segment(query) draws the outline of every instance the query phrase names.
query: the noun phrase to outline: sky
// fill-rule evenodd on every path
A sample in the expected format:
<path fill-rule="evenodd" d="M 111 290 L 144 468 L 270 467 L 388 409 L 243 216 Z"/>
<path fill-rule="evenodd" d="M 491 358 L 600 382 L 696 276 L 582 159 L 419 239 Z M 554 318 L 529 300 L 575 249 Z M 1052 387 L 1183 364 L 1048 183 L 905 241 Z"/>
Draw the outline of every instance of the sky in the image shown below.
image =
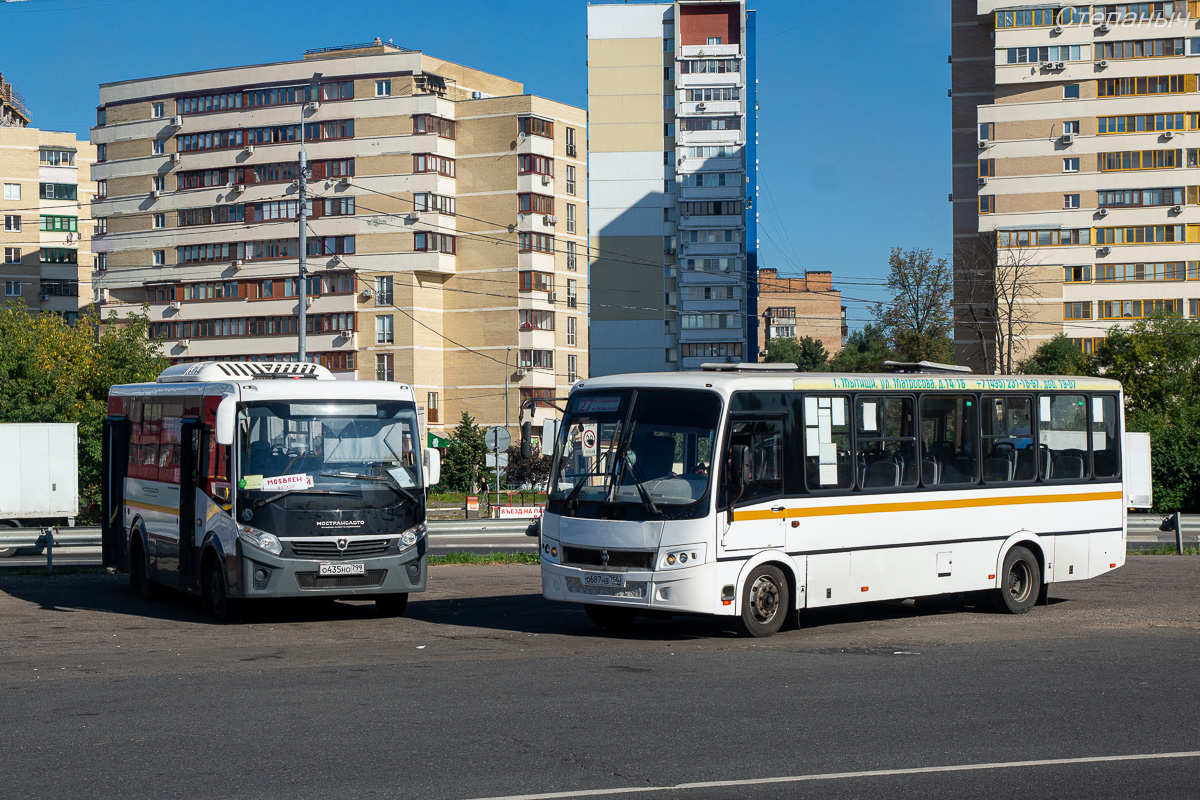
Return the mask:
<path fill-rule="evenodd" d="M 750 5 L 757 10 L 759 99 L 760 265 L 788 274 L 830 269 L 855 329 L 871 318 L 866 302 L 887 299 L 884 280 L 891 247 L 926 248 L 949 260 L 951 244 L 949 88 L 950 14 L 945 0 L 761 0 Z M 527 92 L 586 107 L 586 3 L 581 0 L 437 0 L 429 3 L 291 0 L 205 0 L 201 3 L 163 3 L 150 0 L 31 0 L 0 4 L 0 29 L 6 33 L 0 55 L 0 73 L 22 93 L 38 128 L 73 131 L 85 140 L 94 122 L 99 83 L 224 67 L 299 59 L 306 49 L 381 39 L 523 82 Z"/>

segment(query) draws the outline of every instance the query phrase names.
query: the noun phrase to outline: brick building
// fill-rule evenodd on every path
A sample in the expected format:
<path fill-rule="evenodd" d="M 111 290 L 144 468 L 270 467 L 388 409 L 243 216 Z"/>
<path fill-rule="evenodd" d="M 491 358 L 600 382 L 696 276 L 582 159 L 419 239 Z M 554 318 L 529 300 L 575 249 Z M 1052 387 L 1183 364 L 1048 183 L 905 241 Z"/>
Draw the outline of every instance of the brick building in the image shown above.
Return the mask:
<path fill-rule="evenodd" d="M 803 278 L 779 277 L 776 268 L 758 269 L 758 289 L 761 318 L 758 345 L 760 360 L 765 358 L 768 345 L 774 338 L 791 338 L 800 339 L 808 336 L 821 342 L 831 357 L 840 351 L 845 333 L 840 291 L 833 288 L 832 273 L 825 271 L 806 271 Z"/>

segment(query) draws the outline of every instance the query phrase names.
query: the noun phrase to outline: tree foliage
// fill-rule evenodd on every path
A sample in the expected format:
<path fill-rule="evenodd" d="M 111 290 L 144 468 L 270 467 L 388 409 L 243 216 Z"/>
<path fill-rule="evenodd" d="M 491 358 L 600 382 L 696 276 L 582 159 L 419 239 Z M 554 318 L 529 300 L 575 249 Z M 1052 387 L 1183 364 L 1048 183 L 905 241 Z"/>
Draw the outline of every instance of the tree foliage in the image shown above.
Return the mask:
<path fill-rule="evenodd" d="M 22 302 L 0 305 L 0 422 L 75 422 L 79 424 L 79 486 L 82 517 L 88 518 L 98 503 L 101 468 L 102 425 L 107 412 L 108 389 L 115 384 L 153 381 L 169 362 L 161 354 L 160 345 L 148 338 L 150 320 L 147 309 L 132 315 L 121 324 L 110 324 L 97 336 L 99 321 L 94 311 L 85 312 L 73 325 L 54 313 L 30 313 Z"/>
<path fill-rule="evenodd" d="M 1061 332 L 1040 346 L 1019 368 L 1020 373 L 1030 375 L 1089 375 L 1089 364 L 1079 347 Z"/>
<path fill-rule="evenodd" d="M 794 338 L 778 338 L 770 340 L 765 359 L 766 363 L 794 363 L 803 372 L 813 372 L 828 371 L 829 353 L 821 342 L 809 336 L 805 336 L 798 340 Z"/>
<path fill-rule="evenodd" d="M 835 372 L 882 372 L 884 361 L 896 359 L 882 328 L 867 322 L 862 329 L 851 333 L 842 349 L 830 362 L 830 369 Z"/>
<path fill-rule="evenodd" d="M 465 410 L 459 424 L 454 430 L 441 469 L 441 482 L 451 490 L 467 492 L 472 491 L 481 484 L 486 468 L 486 456 L 488 451 L 485 440 L 485 432 Z"/>
<path fill-rule="evenodd" d="M 539 489 L 545 486 L 550 476 L 551 456 L 540 453 L 540 448 L 534 447 L 530 458 L 526 459 L 521 457 L 520 445 L 514 444 L 507 449 L 508 464 L 505 470 L 505 477 L 508 484 L 515 486 L 524 486 L 528 485 Z"/>
<path fill-rule="evenodd" d="M 892 302 L 875 304 L 873 311 L 877 323 L 885 333 L 899 360 L 949 362 L 953 360 L 952 319 L 951 313 L 952 291 L 951 268 L 944 258 L 934 259 L 930 249 L 905 250 L 894 246 L 889 257 L 888 287 L 892 295 Z"/>

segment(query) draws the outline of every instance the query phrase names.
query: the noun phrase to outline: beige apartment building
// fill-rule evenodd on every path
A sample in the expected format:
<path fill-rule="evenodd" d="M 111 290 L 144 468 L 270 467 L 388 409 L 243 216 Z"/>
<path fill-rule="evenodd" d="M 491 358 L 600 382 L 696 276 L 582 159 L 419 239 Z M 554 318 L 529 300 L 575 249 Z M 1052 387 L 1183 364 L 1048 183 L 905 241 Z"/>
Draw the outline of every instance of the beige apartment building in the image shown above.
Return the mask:
<path fill-rule="evenodd" d="M 51 311 L 73 322 L 83 308 L 92 302 L 91 200 L 95 190 L 89 174 L 96 149 L 67 132 L 49 131 L 28 127 L 32 117 L 9 84 L 0 75 L 0 183 L 4 184 L 0 201 L 0 255 L 0 283 L 4 284 L 0 301 L 23 301 L 31 311 Z"/>
<path fill-rule="evenodd" d="M 768 346 L 773 339 L 811 337 L 822 343 L 831 358 L 840 352 L 846 331 L 844 321 L 845 308 L 840 304 L 841 292 L 833 288 L 832 272 L 826 271 L 806 271 L 803 278 L 780 277 L 775 268 L 760 268 L 757 273 L 757 279 L 761 321 L 758 327 L 759 334 L 758 347 L 760 361 L 765 359 Z"/>
<path fill-rule="evenodd" d="M 1006 3 L 993 0 L 952 0 L 953 149 L 957 359 L 984 368 L 996 362 L 979 357 L 989 318 L 999 305 L 1001 325 L 1013 319 L 1014 364 L 1056 333 L 1064 333 L 1088 353 L 1108 329 L 1161 311 L 1200 317 L 1200 96 L 1198 89 L 1200 3 L 1156 2 L 1058 6 Z M 990 248 L 1000 291 L 978 279 Z"/>
<path fill-rule="evenodd" d="M 482 425 L 516 424 L 521 401 L 565 396 L 572 382 L 588 374 L 586 117 L 582 109 L 523 93 L 523 84 L 379 41 L 369 44 L 308 51 L 301 60 L 102 84 L 96 129 L 100 271 L 97 278 L 105 315 L 125 316 L 149 302 L 154 336 L 163 338 L 171 360 L 296 360 L 298 320 L 298 153 L 302 128 L 310 168 L 307 243 L 307 353 L 342 378 L 397 380 L 413 385 L 430 430 L 445 433 L 468 411 Z M 543 406 L 534 419 L 557 415 Z"/>

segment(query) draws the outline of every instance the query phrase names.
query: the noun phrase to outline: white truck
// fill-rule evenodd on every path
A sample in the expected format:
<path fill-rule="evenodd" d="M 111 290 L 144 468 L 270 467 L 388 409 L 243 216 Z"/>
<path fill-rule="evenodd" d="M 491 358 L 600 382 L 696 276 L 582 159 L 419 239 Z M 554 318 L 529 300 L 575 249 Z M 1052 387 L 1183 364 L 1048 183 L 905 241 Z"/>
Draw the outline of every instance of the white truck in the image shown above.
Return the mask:
<path fill-rule="evenodd" d="M 78 480 L 78 423 L 0 423 L 0 532 L 23 527 L 38 527 L 66 522 L 73 526 L 79 511 Z M 0 548 L 0 558 L 15 555 L 18 547 Z"/>

